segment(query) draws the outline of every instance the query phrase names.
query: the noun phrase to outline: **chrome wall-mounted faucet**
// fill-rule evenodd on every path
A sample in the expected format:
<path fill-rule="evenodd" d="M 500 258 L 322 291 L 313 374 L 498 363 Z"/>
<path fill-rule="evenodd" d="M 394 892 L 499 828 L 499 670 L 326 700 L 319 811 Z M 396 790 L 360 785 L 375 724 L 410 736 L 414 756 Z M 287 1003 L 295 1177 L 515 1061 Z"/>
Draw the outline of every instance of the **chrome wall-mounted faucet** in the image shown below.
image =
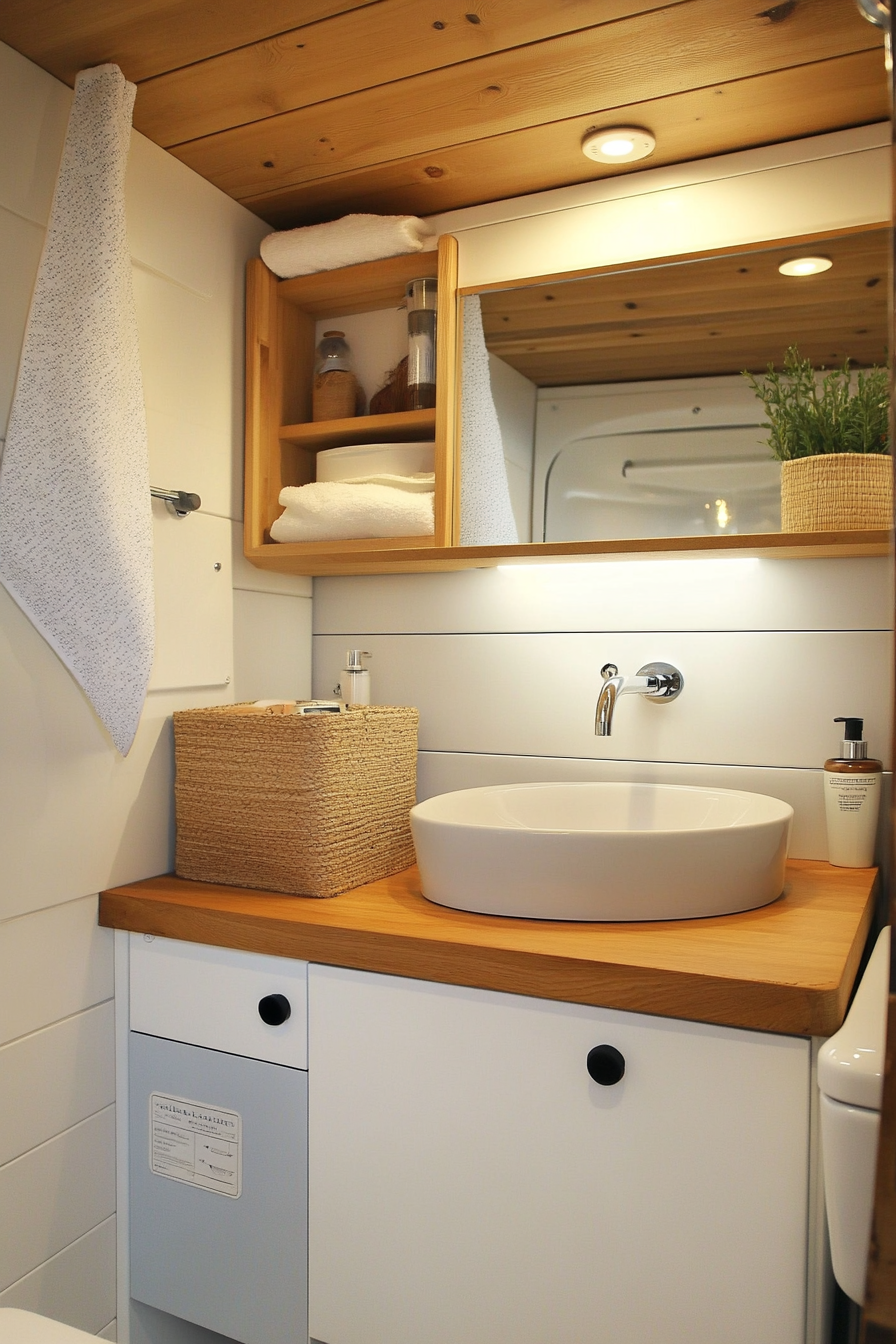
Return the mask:
<path fill-rule="evenodd" d="M 681 672 L 671 665 L 660 662 L 653 662 L 642 667 L 634 677 L 625 677 L 618 674 L 618 668 L 609 662 L 600 669 L 603 682 L 597 702 L 595 718 L 595 735 L 605 737 L 611 736 L 613 716 L 618 697 L 627 694 L 640 694 L 651 700 L 666 701 L 676 698 L 683 688 L 684 682 Z"/>

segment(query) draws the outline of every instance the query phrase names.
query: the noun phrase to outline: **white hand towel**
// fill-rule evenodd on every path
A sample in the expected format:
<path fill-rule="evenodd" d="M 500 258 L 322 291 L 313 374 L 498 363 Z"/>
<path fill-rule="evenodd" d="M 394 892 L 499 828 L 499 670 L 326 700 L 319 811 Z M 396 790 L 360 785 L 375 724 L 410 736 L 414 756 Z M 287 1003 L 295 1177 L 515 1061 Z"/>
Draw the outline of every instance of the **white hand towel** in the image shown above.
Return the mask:
<path fill-rule="evenodd" d="M 479 295 L 465 297 L 463 309 L 463 332 L 460 446 L 460 545 L 492 545 L 515 544 L 519 539 L 511 503 L 500 427 L 491 391 L 488 353 L 484 338 Z"/>
<path fill-rule="evenodd" d="M 144 405 L 124 206 L 124 183 L 135 89 L 112 64 L 78 74 L 62 159 L 29 317 L 0 473 L 0 580 L 79 682 L 123 755 L 133 743 L 152 665 L 154 633 L 151 512 Z"/>
<path fill-rule="evenodd" d="M 435 472 L 421 472 L 408 475 L 400 475 L 388 473 L 377 473 L 369 475 L 345 478 L 341 483 L 358 485 L 363 484 L 377 484 L 409 492 L 420 493 L 433 492 L 435 488 Z"/>
<path fill-rule="evenodd" d="M 263 238 L 260 245 L 261 257 L 270 270 L 283 279 L 330 270 L 388 257 L 422 251 L 426 240 L 432 237 L 427 225 L 421 219 L 411 216 L 381 216 L 369 214 L 352 214 L 332 222 L 272 233 Z"/>
<path fill-rule="evenodd" d="M 286 512 L 271 525 L 271 538 L 278 542 L 293 542 L 433 535 L 434 527 L 433 492 L 416 493 L 383 485 L 371 484 L 352 485 L 344 482 L 318 482 L 299 487 L 283 487 L 278 499 Z"/>

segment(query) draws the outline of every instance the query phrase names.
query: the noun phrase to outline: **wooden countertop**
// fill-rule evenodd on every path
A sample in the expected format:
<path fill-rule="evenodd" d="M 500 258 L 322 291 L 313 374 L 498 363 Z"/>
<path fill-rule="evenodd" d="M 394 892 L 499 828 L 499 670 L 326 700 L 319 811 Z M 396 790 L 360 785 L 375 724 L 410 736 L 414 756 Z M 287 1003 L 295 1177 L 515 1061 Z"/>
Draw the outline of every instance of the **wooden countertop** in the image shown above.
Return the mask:
<path fill-rule="evenodd" d="M 100 923 L 107 927 L 402 976 L 789 1034 L 828 1036 L 842 1023 L 872 918 L 877 870 L 835 868 L 821 861 L 790 861 L 785 891 L 777 901 L 761 909 L 723 917 L 669 922 L 590 924 L 500 918 L 442 908 L 422 898 L 416 867 L 325 901 L 184 880 L 168 875 L 118 887 L 100 894 Z"/>

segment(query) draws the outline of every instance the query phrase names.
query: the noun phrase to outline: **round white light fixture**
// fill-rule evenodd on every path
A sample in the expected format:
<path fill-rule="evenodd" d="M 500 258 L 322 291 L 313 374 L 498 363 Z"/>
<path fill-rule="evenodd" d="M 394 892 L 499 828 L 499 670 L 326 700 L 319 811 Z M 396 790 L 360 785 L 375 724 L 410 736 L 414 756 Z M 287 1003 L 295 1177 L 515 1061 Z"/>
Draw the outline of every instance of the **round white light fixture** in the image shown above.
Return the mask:
<path fill-rule="evenodd" d="M 833 263 L 830 258 L 815 256 L 809 256 L 795 258 L 781 263 L 778 268 L 780 273 L 787 276 L 805 276 L 818 274 L 828 270 L 832 267 Z"/>
<path fill-rule="evenodd" d="M 616 126 L 601 130 L 589 132 L 582 141 L 582 151 L 585 156 L 594 161 L 604 163 L 627 163 L 646 158 L 654 151 L 656 142 L 655 137 L 648 131 L 642 128 Z"/>

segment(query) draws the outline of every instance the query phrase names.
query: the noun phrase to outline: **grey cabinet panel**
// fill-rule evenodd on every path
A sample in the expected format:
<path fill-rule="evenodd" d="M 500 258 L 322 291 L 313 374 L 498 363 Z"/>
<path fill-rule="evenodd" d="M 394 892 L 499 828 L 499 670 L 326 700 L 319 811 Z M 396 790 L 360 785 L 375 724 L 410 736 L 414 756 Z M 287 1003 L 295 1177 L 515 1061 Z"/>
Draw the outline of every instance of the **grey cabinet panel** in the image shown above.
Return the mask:
<path fill-rule="evenodd" d="M 307 1073 L 298 1070 L 133 1032 L 130 1039 L 130 1221 L 131 1293 L 135 1299 L 247 1344 L 304 1344 L 307 1339 Z M 152 1172 L 150 1160 L 150 1098 L 156 1092 L 239 1114 L 241 1122 L 241 1186 L 238 1198 Z"/>

